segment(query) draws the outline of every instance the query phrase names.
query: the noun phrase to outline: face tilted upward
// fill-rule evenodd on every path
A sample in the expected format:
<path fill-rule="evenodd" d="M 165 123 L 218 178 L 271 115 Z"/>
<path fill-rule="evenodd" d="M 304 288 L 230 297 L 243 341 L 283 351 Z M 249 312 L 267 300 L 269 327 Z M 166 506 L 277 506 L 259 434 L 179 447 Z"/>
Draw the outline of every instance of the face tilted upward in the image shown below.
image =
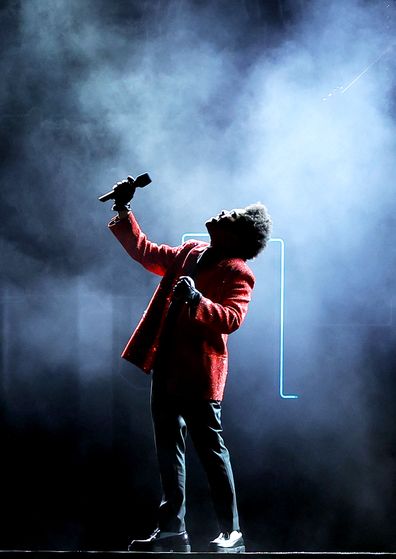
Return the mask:
<path fill-rule="evenodd" d="M 211 246 L 226 255 L 235 255 L 239 252 L 239 248 L 242 241 L 241 234 L 241 225 L 244 221 L 243 217 L 245 213 L 244 209 L 239 208 L 228 211 L 229 210 L 224 210 L 217 215 L 208 220 L 205 224 L 211 239 Z"/>

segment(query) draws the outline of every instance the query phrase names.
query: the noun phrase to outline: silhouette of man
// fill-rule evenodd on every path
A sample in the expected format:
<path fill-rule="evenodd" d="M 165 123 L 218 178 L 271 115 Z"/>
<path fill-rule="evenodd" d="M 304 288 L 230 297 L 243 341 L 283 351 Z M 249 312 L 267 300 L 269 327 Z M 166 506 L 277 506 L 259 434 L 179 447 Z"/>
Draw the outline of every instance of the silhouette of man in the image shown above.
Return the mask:
<path fill-rule="evenodd" d="M 132 258 L 162 278 L 144 314 L 121 355 L 147 373 L 152 372 L 151 408 L 162 489 L 162 498 L 158 515 L 158 526 L 147 540 L 133 540 L 129 546 L 130 551 L 161 551 L 189 552 L 191 548 L 185 524 L 185 444 L 188 431 L 206 473 L 221 534 L 209 543 L 209 550 L 217 552 L 243 552 L 245 548 L 239 522 L 234 481 L 229 454 L 222 437 L 221 406 L 227 374 L 228 359 L 227 336 L 238 329 L 246 315 L 255 279 L 245 260 L 255 258 L 264 248 L 270 238 L 272 222 L 265 206 L 258 203 L 245 208 L 222 212 L 205 222 L 210 238 L 210 243 L 191 240 L 179 246 L 158 245 L 148 240 L 128 206 L 135 189 L 126 187 L 133 182 L 131 177 L 116 184 L 117 195 L 113 209 L 119 213 L 109 222 L 109 228 Z"/>

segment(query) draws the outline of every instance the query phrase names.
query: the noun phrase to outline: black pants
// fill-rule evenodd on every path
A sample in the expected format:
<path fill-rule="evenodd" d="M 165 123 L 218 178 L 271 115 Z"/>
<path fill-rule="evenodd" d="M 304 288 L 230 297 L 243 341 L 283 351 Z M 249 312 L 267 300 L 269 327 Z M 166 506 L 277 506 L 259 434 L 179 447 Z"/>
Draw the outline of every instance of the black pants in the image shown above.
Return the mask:
<path fill-rule="evenodd" d="M 222 438 L 221 411 L 221 403 L 217 401 L 209 401 L 170 397 L 165 394 L 158 375 L 154 372 L 151 399 L 151 405 L 156 447 L 163 493 L 159 511 L 158 526 L 162 531 L 181 532 L 185 530 L 185 444 L 188 431 L 206 473 L 221 532 L 239 530 L 239 522 L 234 482 L 229 453 Z"/>

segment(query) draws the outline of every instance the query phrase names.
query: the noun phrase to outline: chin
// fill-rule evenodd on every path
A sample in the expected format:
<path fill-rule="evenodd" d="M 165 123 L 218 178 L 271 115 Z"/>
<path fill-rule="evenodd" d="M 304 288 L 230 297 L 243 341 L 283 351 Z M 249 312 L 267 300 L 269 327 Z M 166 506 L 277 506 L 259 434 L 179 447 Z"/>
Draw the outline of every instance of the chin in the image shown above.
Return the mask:
<path fill-rule="evenodd" d="M 213 230 L 213 227 L 215 223 L 215 218 L 211 218 L 205 222 L 205 225 L 209 233 L 210 233 L 211 230 Z"/>

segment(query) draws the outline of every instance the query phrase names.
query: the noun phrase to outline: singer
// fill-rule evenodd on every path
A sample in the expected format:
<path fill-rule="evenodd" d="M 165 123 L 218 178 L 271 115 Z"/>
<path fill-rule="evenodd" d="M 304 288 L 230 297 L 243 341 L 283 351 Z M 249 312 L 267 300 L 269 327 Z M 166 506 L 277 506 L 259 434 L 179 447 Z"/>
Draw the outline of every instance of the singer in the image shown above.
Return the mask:
<path fill-rule="evenodd" d="M 145 373 L 152 373 L 151 406 L 157 455 L 163 492 L 158 514 L 158 526 L 147 540 L 133 540 L 129 546 L 130 551 L 167 552 L 189 552 L 191 548 L 185 524 L 185 444 L 188 431 L 206 473 L 221 534 L 209 543 L 209 551 L 234 553 L 246 551 L 240 529 L 234 482 L 229 454 L 222 437 L 221 408 L 228 367 L 227 336 L 238 329 L 246 315 L 255 279 L 246 261 L 255 257 L 264 249 L 270 237 L 272 222 L 265 206 L 259 203 L 230 211 L 223 211 L 206 222 L 210 243 L 192 240 L 176 247 L 151 242 L 141 230 L 137 221 L 129 206 L 134 190 L 127 195 L 121 186 L 122 199 L 115 198 L 114 210 L 119 213 L 109 222 L 109 228 L 131 257 L 141 264 L 149 271 L 163 277 L 148 306 L 121 356 L 141 368 Z"/>

